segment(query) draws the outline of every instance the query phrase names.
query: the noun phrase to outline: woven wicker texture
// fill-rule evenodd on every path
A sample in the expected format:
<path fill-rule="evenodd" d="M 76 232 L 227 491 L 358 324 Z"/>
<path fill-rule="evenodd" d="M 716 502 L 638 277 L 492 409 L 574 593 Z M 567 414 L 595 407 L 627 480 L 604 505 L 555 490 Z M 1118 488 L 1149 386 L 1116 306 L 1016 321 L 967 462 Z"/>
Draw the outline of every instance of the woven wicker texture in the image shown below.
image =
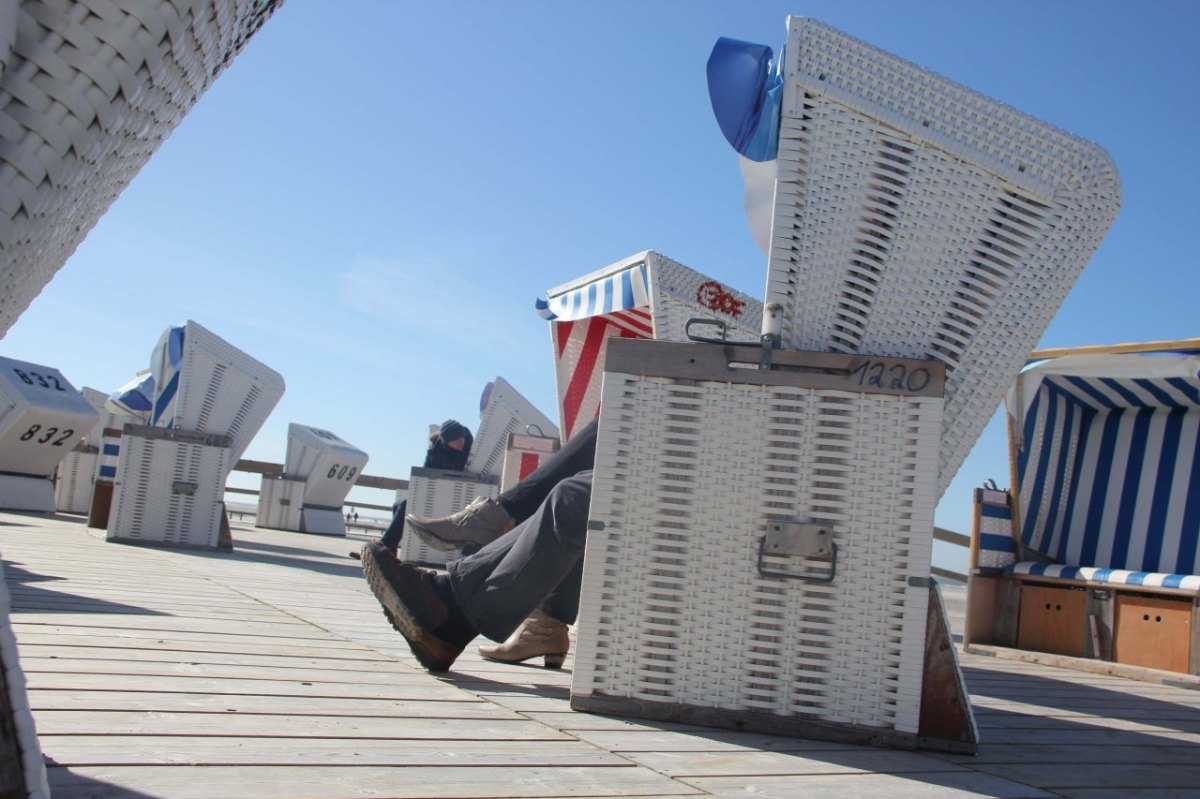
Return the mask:
<path fill-rule="evenodd" d="M 941 423 L 942 399 L 874 395 L 796 387 L 679 380 L 606 372 L 586 556 L 573 696 L 611 696 L 732 711 L 751 711 L 912 733 L 917 729 L 928 591 L 921 579 L 929 576 L 937 432 Z M 832 528 L 837 549 L 836 577 L 831 583 L 762 576 L 755 565 L 767 521 L 803 519 Z M 816 578 L 829 568 L 796 557 L 767 557 L 766 568 Z"/>
<path fill-rule="evenodd" d="M 182 359 L 178 367 L 163 377 L 160 386 L 156 386 L 154 416 L 157 425 L 198 433 L 228 436 L 231 442 L 231 466 L 240 458 L 285 392 L 285 382 L 280 374 L 197 323 L 189 320 L 184 327 Z M 164 338 L 172 333 L 169 328 Z"/>
<path fill-rule="evenodd" d="M 259 497 L 255 521 L 255 526 L 278 529 L 296 531 L 300 529 L 304 487 L 304 481 L 287 478 L 280 475 L 264 475 L 261 481 Z"/>
<path fill-rule="evenodd" d="M 499 477 L 503 470 L 505 451 L 511 434 L 525 434 L 530 426 L 534 426 L 546 436 L 558 436 L 558 427 L 503 378 L 498 376 L 489 385 L 483 398 L 480 423 L 466 465 L 466 471 Z"/>
<path fill-rule="evenodd" d="M 77 445 L 59 464 L 55 486 L 55 503 L 57 512 L 87 514 L 91 506 L 94 482 L 98 472 L 100 459 L 99 454 L 105 427 L 120 428 L 129 417 L 120 418 L 106 409 L 105 404 L 108 394 L 86 386 L 81 389 L 82 396 L 97 412 L 97 421 L 84 437 L 84 446 Z"/>
<path fill-rule="evenodd" d="M 340 512 L 346 497 L 367 464 L 369 457 L 367 453 L 355 447 L 329 431 L 290 422 L 288 430 L 288 442 L 285 463 L 285 474 L 304 480 L 303 505 L 334 509 L 338 511 L 337 519 L 341 519 Z"/>
<path fill-rule="evenodd" d="M 203 548 L 216 548 L 224 509 L 223 500 L 224 480 L 233 466 L 230 447 L 204 443 L 203 437 L 183 435 L 177 440 L 167 437 L 142 435 L 135 430 L 125 432 L 121 438 L 121 450 L 107 530 L 107 539 Z"/>
<path fill-rule="evenodd" d="M 430 518 L 440 518 L 461 510 L 477 497 L 495 498 L 498 493 L 498 477 L 465 472 L 453 472 L 435 469 L 413 468 L 409 480 L 407 514 Z M 406 526 L 398 552 L 401 561 L 432 566 L 442 566 L 461 555 L 460 551 L 445 552 L 429 547 Z"/>
<path fill-rule="evenodd" d="M 56 0 L 24 0 L 4 3 L 0 15 L 0 56 L 4 57 L 0 79 L 0 337 L 58 270 L 140 168 L 283 0 Z"/>
<path fill-rule="evenodd" d="M 777 184 L 765 301 L 784 305 L 783 346 L 802 349 L 939 359 L 948 365 L 948 379 L 938 487 L 940 497 L 1115 216 L 1120 196 L 1119 179 L 1107 153 L 1095 146 L 810 19 L 790 18 Z"/>

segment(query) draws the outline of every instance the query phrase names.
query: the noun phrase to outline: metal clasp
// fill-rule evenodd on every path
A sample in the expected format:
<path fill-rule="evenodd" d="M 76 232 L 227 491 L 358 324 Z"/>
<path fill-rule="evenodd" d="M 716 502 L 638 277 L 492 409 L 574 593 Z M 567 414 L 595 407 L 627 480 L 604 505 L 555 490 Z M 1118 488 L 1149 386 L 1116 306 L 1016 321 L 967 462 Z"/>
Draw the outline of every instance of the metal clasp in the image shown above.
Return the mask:
<path fill-rule="evenodd" d="M 833 539 L 833 532 L 828 526 L 796 521 L 769 521 L 766 526 L 765 534 L 760 542 L 757 569 L 763 576 L 819 582 L 831 582 L 834 578 L 836 569 L 837 547 Z M 765 560 L 770 557 L 794 559 L 800 571 L 782 571 L 772 568 L 766 568 Z"/>

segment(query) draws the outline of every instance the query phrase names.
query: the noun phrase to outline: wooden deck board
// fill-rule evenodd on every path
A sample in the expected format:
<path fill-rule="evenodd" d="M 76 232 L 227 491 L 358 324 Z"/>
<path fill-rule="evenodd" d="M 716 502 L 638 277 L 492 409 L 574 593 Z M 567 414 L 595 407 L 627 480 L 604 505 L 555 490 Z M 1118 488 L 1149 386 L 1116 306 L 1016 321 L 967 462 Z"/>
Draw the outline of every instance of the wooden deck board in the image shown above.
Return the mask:
<path fill-rule="evenodd" d="M 234 524 L 235 553 L 205 553 L 109 544 L 74 520 L 0 513 L 0 549 L 14 601 L 13 622 L 55 797 L 193 797 L 331 799 L 338 797 L 462 796 L 557 797 L 579 796 L 882 797 L 931 799 L 1069 797 L 1081 799 L 1200 799 L 1200 691 L 968 654 L 961 656 L 983 738 L 979 757 L 888 750 L 574 712 L 569 709 L 570 659 L 563 671 L 485 661 L 470 647 L 447 675 L 427 675 L 385 620 L 349 553 L 361 541 L 261 530 Z"/>

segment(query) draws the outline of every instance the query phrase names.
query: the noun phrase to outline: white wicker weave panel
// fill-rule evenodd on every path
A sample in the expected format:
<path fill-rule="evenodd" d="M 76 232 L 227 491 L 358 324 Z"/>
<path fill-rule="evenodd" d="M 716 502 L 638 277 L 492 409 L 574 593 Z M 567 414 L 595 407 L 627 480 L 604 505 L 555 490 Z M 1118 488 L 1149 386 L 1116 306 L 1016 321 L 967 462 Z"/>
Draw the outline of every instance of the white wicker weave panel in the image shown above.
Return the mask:
<path fill-rule="evenodd" d="M 941 422 L 941 398 L 893 397 L 788 387 L 681 381 L 607 372 L 605 382 L 591 511 L 592 529 L 587 547 L 572 695 L 620 697 L 734 711 L 750 711 L 913 733 L 917 730 L 927 605 L 934 499 L 937 432 Z M 766 521 L 799 518 L 832 526 L 838 550 L 835 580 L 827 584 L 760 576 L 755 561 Z M 767 558 L 768 567 L 791 571 L 806 566 L 800 560 Z"/>
<path fill-rule="evenodd" d="M 95 476 L 99 461 L 98 447 L 88 447 L 70 452 L 59 464 L 55 486 L 55 507 L 58 512 L 77 514 L 87 514 L 91 506 Z"/>
<path fill-rule="evenodd" d="M 406 513 L 429 518 L 438 518 L 454 513 L 462 509 L 477 497 L 495 498 L 498 493 L 498 478 L 479 474 L 420 468 L 413 468 L 410 477 Z M 441 566 L 462 554 L 458 551 L 446 552 L 430 548 L 406 526 L 399 549 L 399 557 L 401 561 L 435 566 Z"/>
<path fill-rule="evenodd" d="M 15 34 L 0 73 L 0 337 L 7 331 L 152 154 L 271 13 L 282 0 L 180 0 L 112 3 L 108 0 L 77 0 L 68 3 L 22 2 L 16 10 Z"/>
<path fill-rule="evenodd" d="M 810 19 L 790 18 L 785 91 L 766 301 L 784 305 L 783 344 L 789 348 L 939 359 L 948 365 L 948 376 L 938 492 L 943 492 L 1116 214 L 1120 193 L 1116 171 L 1106 153 L 1097 147 Z"/>
<path fill-rule="evenodd" d="M 530 426 L 535 426 L 543 435 L 557 437 L 559 433 L 557 426 L 503 378 L 498 376 L 487 389 L 480 422 L 466 465 L 466 471 L 501 477 L 503 470 L 505 452 L 511 434 L 525 434 Z"/>
<path fill-rule="evenodd" d="M 191 432 L 229 436 L 231 440 L 231 466 L 239 459 L 284 393 L 285 383 L 280 374 L 190 319 L 185 326 L 184 343 L 178 386 L 169 415 L 172 427 Z"/>
<path fill-rule="evenodd" d="M 194 440 L 147 437 L 134 432 L 127 432 L 121 436 L 121 450 L 107 530 L 107 539 L 203 548 L 217 547 L 223 511 L 224 482 L 232 466 L 231 451 L 227 446 L 214 446 Z"/>
<path fill-rule="evenodd" d="M 26 797 L 30 799 L 51 799 L 44 762 L 28 697 L 26 680 L 20 664 L 16 638 L 11 623 L 11 598 L 4 579 L 3 562 L 0 560 L 0 667 L 3 671 L 4 679 L 3 683 L 7 688 L 7 705 L 11 710 L 11 722 L 20 754 L 20 761 Z"/>
<path fill-rule="evenodd" d="M 263 475 L 261 482 L 255 522 L 255 526 L 294 531 L 299 531 L 301 524 L 301 510 L 305 485 L 303 481 L 279 475 Z"/>
<path fill-rule="evenodd" d="M 289 423 L 288 442 L 285 460 L 285 474 L 291 477 L 303 479 L 305 483 L 303 505 L 336 509 L 340 513 L 346 497 L 363 471 L 369 459 L 367 454 L 329 431 L 295 423 Z"/>

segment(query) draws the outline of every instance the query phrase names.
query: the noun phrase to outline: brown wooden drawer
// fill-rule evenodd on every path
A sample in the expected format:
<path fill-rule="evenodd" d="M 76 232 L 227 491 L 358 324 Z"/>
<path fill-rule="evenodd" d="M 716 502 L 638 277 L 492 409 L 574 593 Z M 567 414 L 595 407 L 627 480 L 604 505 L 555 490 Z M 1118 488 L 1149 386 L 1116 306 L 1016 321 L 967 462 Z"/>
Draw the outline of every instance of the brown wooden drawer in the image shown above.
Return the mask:
<path fill-rule="evenodd" d="M 1017 639 L 1017 648 L 1078 657 L 1086 655 L 1085 636 L 1087 632 L 1086 611 L 1088 592 L 1082 588 L 1046 586 L 1026 583 L 1021 588 L 1020 606 Z"/>
<path fill-rule="evenodd" d="M 1113 658 L 1116 662 L 1183 673 L 1188 673 L 1192 630 L 1192 600 L 1187 598 L 1171 598 L 1118 591 L 1114 614 L 1114 639 Z"/>

